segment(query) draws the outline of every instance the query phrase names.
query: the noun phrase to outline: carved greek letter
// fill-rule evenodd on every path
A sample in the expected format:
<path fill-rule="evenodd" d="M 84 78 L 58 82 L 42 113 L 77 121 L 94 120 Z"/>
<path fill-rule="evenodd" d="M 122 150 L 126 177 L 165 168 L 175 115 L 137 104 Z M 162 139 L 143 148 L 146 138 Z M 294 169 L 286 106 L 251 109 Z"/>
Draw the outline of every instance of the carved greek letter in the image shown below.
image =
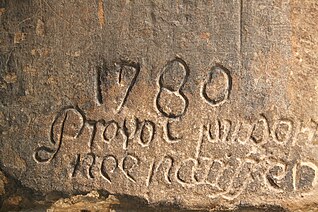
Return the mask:
<path fill-rule="evenodd" d="M 174 159 L 170 156 L 165 156 L 163 159 L 156 164 L 156 162 L 154 161 L 152 161 L 149 171 L 148 177 L 146 185 L 149 186 L 153 180 L 153 179 L 157 172 L 159 172 L 161 168 L 162 169 L 165 182 L 169 184 L 171 184 L 171 173 L 174 162 Z"/>
<path fill-rule="evenodd" d="M 272 135 L 274 141 L 279 144 L 285 144 L 291 139 L 293 131 L 293 123 L 291 120 L 287 120 L 287 119 L 285 120 L 279 120 L 275 121 L 273 126 Z"/>
<path fill-rule="evenodd" d="M 171 127 L 171 122 L 169 122 L 169 119 L 163 127 L 163 131 L 164 131 L 163 135 L 164 139 L 166 142 L 171 144 L 174 143 L 178 143 L 181 139 L 181 137 L 177 137 L 172 135 L 170 127 Z"/>
<path fill-rule="evenodd" d="M 183 186 L 193 186 L 196 181 L 195 176 L 195 167 L 197 167 L 197 165 L 198 161 L 192 157 L 181 162 L 181 165 L 176 168 L 176 179 L 179 184 Z"/>
<path fill-rule="evenodd" d="M 109 173 L 114 173 L 114 172 L 118 166 L 118 162 L 115 156 L 109 155 L 107 157 L 106 155 L 103 159 L 100 170 L 103 178 L 110 183 L 111 183 L 111 179 L 109 175 Z"/>
<path fill-rule="evenodd" d="M 91 153 L 87 153 L 83 158 L 80 154 L 77 155 L 76 162 L 74 166 L 74 169 L 72 173 L 72 177 L 77 177 L 77 176 L 79 172 L 84 176 L 89 179 L 90 178 L 95 178 L 94 174 L 93 173 L 93 169 L 96 162 L 96 158 L 95 154 Z"/>
<path fill-rule="evenodd" d="M 140 130 L 138 142 L 142 147 L 146 147 L 149 146 L 152 141 L 153 141 L 156 129 L 155 130 L 155 125 L 152 121 L 146 120 L 142 122 L 142 125 Z"/>
<path fill-rule="evenodd" d="M 214 106 L 219 106 L 226 102 L 229 98 L 231 92 L 232 86 L 232 78 L 230 74 L 230 71 L 224 67 L 220 65 L 219 65 L 212 67 L 211 71 L 210 71 L 207 79 L 203 84 L 203 85 L 201 89 L 201 95 L 202 97 L 209 105 Z M 221 89 L 217 86 L 213 89 L 215 89 L 212 94 L 208 94 L 207 90 L 208 88 L 208 84 L 209 84 L 213 83 L 211 82 L 218 83 L 218 85 L 223 83 L 223 85 Z M 223 82 L 213 82 L 219 80 L 220 76 L 221 77 L 223 78 Z M 213 97 L 210 96 L 213 94 Z"/>
<path fill-rule="evenodd" d="M 80 109 L 71 106 L 63 109 L 56 115 L 51 126 L 49 138 L 50 146 L 43 146 L 39 147 L 35 150 L 34 159 L 36 162 L 43 163 L 47 163 L 51 161 L 55 158 L 61 147 L 63 142 L 63 138 L 69 138 L 73 139 L 77 138 L 81 134 L 85 124 L 86 119 L 84 113 L 80 111 Z"/>
<path fill-rule="evenodd" d="M 136 157 L 132 155 L 128 155 L 124 157 L 121 163 L 121 169 L 126 177 L 131 181 L 135 183 L 136 183 L 136 180 L 133 174 L 135 172 L 135 168 L 139 166 L 139 159 Z"/>
<path fill-rule="evenodd" d="M 270 134 L 269 125 L 267 119 L 264 115 L 261 115 L 261 116 L 258 121 L 254 124 L 252 132 L 250 138 L 254 143 L 261 145 L 268 142 Z"/>
<path fill-rule="evenodd" d="M 119 127 L 117 122 L 113 120 L 110 121 L 105 124 L 105 128 L 103 134 L 103 136 L 105 143 L 111 144 L 109 143 L 118 135 Z"/>

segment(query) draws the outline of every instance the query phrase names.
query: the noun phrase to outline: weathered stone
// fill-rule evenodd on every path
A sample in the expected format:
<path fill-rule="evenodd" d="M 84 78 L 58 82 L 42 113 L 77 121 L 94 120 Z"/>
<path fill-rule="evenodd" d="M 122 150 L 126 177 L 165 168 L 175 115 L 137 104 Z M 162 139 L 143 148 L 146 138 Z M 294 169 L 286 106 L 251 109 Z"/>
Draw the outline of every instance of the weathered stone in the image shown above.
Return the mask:
<path fill-rule="evenodd" d="M 146 0 L 130 1 L 73 1 L 55 0 L 47 1 L 33 0 L 23 1 L 11 0 L 0 2 L 0 166 L 3 171 L 26 187 L 46 195 L 48 199 L 54 198 L 55 193 L 67 195 L 89 192 L 93 190 L 106 191 L 114 195 L 136 197 L 152 204 L 175 205 L 186 208 L 219 209 L 234 208 L 241 205 L 275 207 L 294 210 L 317 206 L 318 180 L 318 133 L 318 73 L 316 69 L 317 47 L 317 14 L 318 6 L 316 0 L 275 0 L 253 1 L 249 0 L 161 1 Z M 21 202 L 23 198 L 17 194 L 4 201 L 12 205 Z"/>
<path fill-rule="evenodd" d="M 5 186 L 7 183 L 7 179 L 0 170 L 0 197 L 5 194 Z"/>
<path fill-rule="evenodd" d="M 99 196 L 98 192 L 92 192 L 86 195 L 79 195 L 66 199 L 62 199 L 54 203 L 47 211 L 49 212 L 64 211 L 68 211 L 72 210 L 75 211 L 77 210 L 96 211 L 98 210 L 113 211 L 109 208 L 113 205 L 119 204 L 119 202 L 116 198 L 112 196 L 106 199 L 100 199 Z"/>

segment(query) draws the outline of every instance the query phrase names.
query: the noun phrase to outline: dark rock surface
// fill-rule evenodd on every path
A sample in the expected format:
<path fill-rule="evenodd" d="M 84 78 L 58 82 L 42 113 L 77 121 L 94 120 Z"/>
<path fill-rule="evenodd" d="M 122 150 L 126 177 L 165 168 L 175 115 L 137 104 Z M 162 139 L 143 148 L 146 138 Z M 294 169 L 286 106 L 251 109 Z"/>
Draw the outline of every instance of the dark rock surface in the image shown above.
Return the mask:
<path fill-rule="evenodd" d="M 145 204 L 181 207 L 187 209 L 218 210 L 250 207 L 283 210 L 313 208 L 317 205 L 318 137 L 317 130 L 318 124 L 317 19 L 318 6 L 316 0 L 266 0 L 262 1 L 240 0 L 223 1 L 213 0 L 194 1 L 190 0 L 165 1 L 141 0 L 96 1 L 44 0 L 1 0 L 0 6 L 0 168 L 5 175 L 0 174 L 0 198 L 3 205 L 21 205 L 26 196 L 33 204 L 35 200 L 41 205 L 52 203 L 58 198 L 98 191 L 106 194 L 104 202 L 109 194 L 121 197 L 136 198 Z M 16 185 L 7 191 L 5 185 Z M 28 196 L 28 190 L 35 196 Z M 47 195 L 55 200 L 47 200 Z"/>

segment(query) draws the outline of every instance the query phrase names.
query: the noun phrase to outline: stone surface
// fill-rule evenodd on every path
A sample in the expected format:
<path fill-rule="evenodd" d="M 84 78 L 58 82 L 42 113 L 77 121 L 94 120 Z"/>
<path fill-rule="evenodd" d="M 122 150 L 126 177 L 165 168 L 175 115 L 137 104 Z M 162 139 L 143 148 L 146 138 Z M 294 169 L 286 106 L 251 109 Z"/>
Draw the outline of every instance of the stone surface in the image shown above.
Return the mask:
<path fill-rule="evenodd" d="M 97 1 L 23 0 L 0 1 L 0 166 L 2 171 L 24 187 L 45 196 L 56 193 L 64 195 L 101 191 L 116 195 L 134 197 L 153 205 L 172 205 L 193 209 L 232 209 L 241 205 L 298 210 L 317 206 L 318 126 L 318 74 L 316 70 L 317 48 L 317 18 L 318 3 L 314 0 L 266 0 L 262 1 L 242 0 L 221 1 L 215 0 L 193 1 L 189 0 L 167 1 L 137 0 Z M 5 201 L 10 205 L 19 204 L 24 198 L 17 194 L 9 196 Z"/>
<path fill-rule="evenodd" d="M 0 196 L 4 195 L 5 193 L 5 185 L 7 184 L 7 180 L 5 176 L 4 176 L 2 172 L 0 172 Z"/>
<path fill-rule="evenodd" d="M 62 199 L 56 202 L 47 210 L 48 212 L 67 211 L 74 211 L 83 210 L 83 209 L 87 211 L 95 211 L 103 209 L 106 211 L 116 211 L 111 208 L 114 205 L 119 205 L 119 201 L 115 198 L 114 197 L 110 197 L 107 199 L 101 200 L 103 199 L 99 199 L 99 195 L 98 192 L 93 192 L 86 195 L 80 195 L 76 196 L 66 199 Z"/>

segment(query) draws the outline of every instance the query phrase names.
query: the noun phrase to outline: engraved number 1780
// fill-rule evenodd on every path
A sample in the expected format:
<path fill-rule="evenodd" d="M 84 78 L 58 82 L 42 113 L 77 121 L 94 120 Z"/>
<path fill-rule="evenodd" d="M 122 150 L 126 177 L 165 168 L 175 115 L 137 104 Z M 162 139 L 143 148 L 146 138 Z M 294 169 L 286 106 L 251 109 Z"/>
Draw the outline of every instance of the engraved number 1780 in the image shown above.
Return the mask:
<path fill-rule="evenodd" d="M 160 73 L 157 81 L 158 91 L 155 97 L 155 107 L 158 112 L 165 117 L 174 119 L 183 116 L 186 112 L 190 102 L 184 92 L 184 88 L 189 78 L 190 73 L 190 69 L 187 64 L 183 59 L 177 57 L 166 64 Z M 229 70 L 220 65 L 215 65 L 210 70 L 201 85 L 200 95 L 205 102 L 214 107 L 222 105 L 229 99 L 232 87 L 232 78 Z M 118 74 L 118 83 L 120 84 L 123 76 L 130 73 L 126 69 L 133 75 L 125 90 L 124 95 L 116 108 L 116 112 L 120 113 L 125 105 L 137 81 L 141 68 L 140 64 L 138 63 L 127 61 L 123 61 L 119 64 L 120 68 Z M 99 104 L 103 104 L 101 68 L 97 69 L 96 97 Z"/>

